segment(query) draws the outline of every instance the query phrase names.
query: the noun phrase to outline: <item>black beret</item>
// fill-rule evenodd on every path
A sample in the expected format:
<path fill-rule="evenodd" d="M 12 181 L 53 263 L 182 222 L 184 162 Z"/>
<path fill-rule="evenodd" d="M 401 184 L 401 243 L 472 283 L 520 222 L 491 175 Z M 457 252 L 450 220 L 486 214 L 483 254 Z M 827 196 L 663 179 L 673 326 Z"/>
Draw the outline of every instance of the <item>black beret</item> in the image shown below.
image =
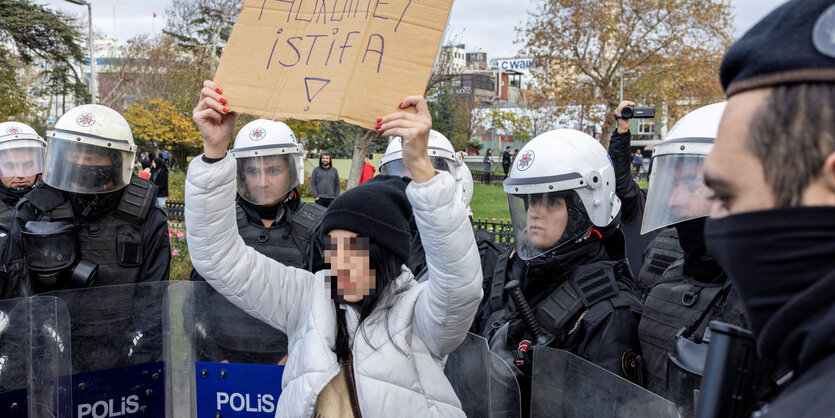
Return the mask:
<path fill-rule="evenodd" d="M 740 92 L 757 88 L 799 83 L 835 82 L 835 4 L 830 0 L 792 0 L 779 7 L 760 21 L 728 49 L 720 68 L 720 79 L 724 90 L 728 97 Z"/>
<path fill-rule="evenodd" d="M 410 248 L 410 235 L 409 220 L 412 215 L 412 209 L 405 192 L 409 180 L 395 176 L 378 175 L 364 183 L 347 191 L 336 198 L 329 207 L 322 221 L 321 231 L 324 236 L 334 229 L 342 229 L 356 233 L 360 236 L 367 237 L 390 252 L 403 261 L 408 259 Z"/>

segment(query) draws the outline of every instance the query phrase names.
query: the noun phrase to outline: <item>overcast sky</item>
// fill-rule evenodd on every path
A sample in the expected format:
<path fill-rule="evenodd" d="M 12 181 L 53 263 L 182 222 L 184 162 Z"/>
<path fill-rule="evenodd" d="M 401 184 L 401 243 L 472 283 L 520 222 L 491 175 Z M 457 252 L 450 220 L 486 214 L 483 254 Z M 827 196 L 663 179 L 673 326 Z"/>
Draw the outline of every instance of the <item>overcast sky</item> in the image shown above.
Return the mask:
<path fill-rule="evenodd" d="M 466 45 L 468 51 L 487 51 L 488 58 L 516 56 L 519 48 L 515 43 L 517 36 L 514 28 L 521 25 L 527 18 L 527 13 L 536 2 L 532 0 L 455 0 L 447 34 L 448 41 L 455 40 Z M 172 0 L 147 0 L 127 2 L 123 0 L 88 0 L 92 3 L 94 30 L 123 41 L 142 33 L 151 34 L 153 30 L 158 34 L 165 25 L 165 10 Z M 769 12 L 787 0 L 731 0 L 734 10 L 734 19 L 737 30 L 737 36 L 741 34 Z M 35 0 L 51 8 L 86 16 L 86 7 L 77 5 L 60 0 Z M 155 19 L 153 13 L 158 14 Z"/>

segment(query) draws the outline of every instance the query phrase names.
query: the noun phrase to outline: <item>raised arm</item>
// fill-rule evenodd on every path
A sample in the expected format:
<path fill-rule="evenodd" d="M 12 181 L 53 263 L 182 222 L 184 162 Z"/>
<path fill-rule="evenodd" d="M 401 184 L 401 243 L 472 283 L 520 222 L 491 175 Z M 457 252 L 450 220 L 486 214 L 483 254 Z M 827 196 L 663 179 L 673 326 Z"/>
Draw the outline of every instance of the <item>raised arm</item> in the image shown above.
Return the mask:
<path fill-rule="evenodd" d="M 478 252 L 465 207 L 461 201 L 455 198 L 455 179 L 447 173 L 436 173 L 429 160 L 427 148 L 431 120 L 425 100 L 418 96 L 408 97 L 401 105 L 401 109 L 414 105 L 418 113 L 398 112 L 381 118 L 381 131 L 388 136 L 400 136 L 403 140 L 403 161 L 415 180 L 407 187 L 407 195 L 412 205 L 426 256 L 429 280 L 427 286 L 418 299 L 414 317 L 415 327 L 436 357 L 442 357 L 453 351 L 465 337 L 482 295 L 481 283 L 482 277 Z"/>
<path fill-rule="evenodd" d="M 235 217 L 236 161 L 226 152 L 235 122 L 235 115 L 223 106 L 226 102 L 219 87 L 211 81 L 205 81 L 200 102 L 193 112 L 193 117 L 204 139 L 204 155 L 193 160 L 189 166 L 185 190 L 185 216 L 190 256 L 195 270 L 220 293 L 240 308 L 290 335 L 294 333 L 303 304 L 307 303 L 309 293 L 316 283 L 311 272 L 285 266 L 261 254 L 244 244 L 238 233 Z"/>

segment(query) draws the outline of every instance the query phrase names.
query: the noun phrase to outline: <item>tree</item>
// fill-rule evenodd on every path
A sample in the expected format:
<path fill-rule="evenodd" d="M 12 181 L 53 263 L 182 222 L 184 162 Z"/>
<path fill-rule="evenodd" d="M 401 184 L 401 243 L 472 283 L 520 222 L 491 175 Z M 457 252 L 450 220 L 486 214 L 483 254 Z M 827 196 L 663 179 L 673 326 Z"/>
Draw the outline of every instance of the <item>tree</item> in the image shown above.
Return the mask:
<path fill-rule="evenodd" d="M 181 168 L 185 168 L 186 156 L 192 153 L 198 153 L 203 144 L 203 139 L 193 123 L 190 114 L 185 114 L 178 109 L 169 100 L 151 100 L 147 102 L 136 101 L 127 105 L 123 114 L 130 126 L 134 137 L 140 150 L 148 150 L 167 149 L 172 153 L 175 163 Z"/>
<path fill-rule="evenodd" d="M 163 32 L 177 40 L 177 45 L 188 51 L 195 57 L 199 57 L 201 62 L 207 64 L 213 68 L 217 65 L 220 55 L 229 37 L 241 7 L 241 0 L 173 0 L 172 6 L 166 10 L 167 26 Z"/>
<path fill-rule="evenodd" d="M 0 108 L 5 116 L 12 116 L 18 119 L 36 119 L 33 100 L 27 98 L 32 95 L 61 94 L 73 93 L 76 100 L 81 102 L 89 99 L 85 85 L 73 64 L 82 60 L 83 56 L 79 43 L 80 33 L 72 18 L 62 13 L 53 11 L 27 0 L 0 0 L 0 83 L 4 87 L 4 94 L 0 96 Z M 14 70 L 31 66 L 37 60 L 41 60 L 45 63 L 41 75 L 42 80 L 34 84 L 35 89 L 27 90 L 29 84 L 21 81 Z"/>
<path fill-rule="evenodd" d="M 656 106 L 685 100 L 695 105 L 722 100 L 723 95 L 716 76 L 721 58 L 732 38 L 731 8 L 725 0 L 540 0 L 523 28 L 517 28 L 526 53 L 543 63 L 532 73 L 541 95 L 559 105 L 578 105 L 590 110 L 600 103 L 607 107 L 606 115 L 612 115 L 617 105 L 621 74 L 634 70 L 633 76 L 625 79 L 624 97 Z M 614 119 L 608 116 L 604 120 L 602 142 L 606 146 L 614 124 Z M 583 118 L 592 123 L 596 122 L 592 113 Z"/>

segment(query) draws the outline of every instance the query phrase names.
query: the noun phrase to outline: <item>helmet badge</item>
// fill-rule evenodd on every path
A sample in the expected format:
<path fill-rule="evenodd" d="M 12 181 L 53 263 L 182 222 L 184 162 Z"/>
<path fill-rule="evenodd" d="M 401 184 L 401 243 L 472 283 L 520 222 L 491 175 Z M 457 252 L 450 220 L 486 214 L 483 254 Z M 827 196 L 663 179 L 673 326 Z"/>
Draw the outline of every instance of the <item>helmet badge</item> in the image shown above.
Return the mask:
<path fill-rule="evenodd" d="M 16 126 L 12 125 L 13 126 L 8 127 L 6 131 L 7 134 L 17 134 L 21 132 L 20 130 L 21 129 Z"/>
<path fill-rule="evenodd" d="M 535 155 L 533 150 L 529 150 L 524 153 L 518 157 L 517 167 L 520 171 L 524 171 L 530 167 L 534 161 Z"/>
<path fill-rule="evenodd" d="M 292 133 L 290 133 L 290 137 L 291 141 L 295 143 L 296 142 L 296 138 L 294 134 Z"/>
<path fill-rule="evenodd" d="M 258 141 L 264 138 L 266 134 L 266 132 L 263 128 L 257 127 L 251 130 L 249 134 L 250 139 L 254 141 Z"/>
<path fill-rule="evenodd" d="M 95 118 L 93 114 L 91 113 L 83 113 L 78 116 L 76 120 L 77 124 L 83 127 L 88 127 L 94 124 L 95 122 Z"/>

